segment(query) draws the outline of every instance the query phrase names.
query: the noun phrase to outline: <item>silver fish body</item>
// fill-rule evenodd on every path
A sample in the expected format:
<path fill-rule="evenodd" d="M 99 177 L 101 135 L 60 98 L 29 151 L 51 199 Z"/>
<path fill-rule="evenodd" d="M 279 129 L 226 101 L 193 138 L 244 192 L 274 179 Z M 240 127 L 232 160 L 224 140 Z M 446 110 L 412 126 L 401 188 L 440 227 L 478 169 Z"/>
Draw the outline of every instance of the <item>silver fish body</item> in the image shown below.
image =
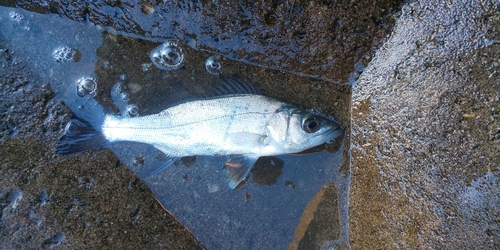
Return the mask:
<path fill-rule="evenodd" d="M 92 140 L 101 144 L 122 141 L 130 141 L 151 144 L 173 159 L 185 156 L 204 155 L 226 155 L 230 157 L 224 167 L 227 171 L 229 186 L 234 189 L 246 176 L 259 157 L 292 153 L 297 153 L 332 140 L 343 134 L 343 129 L 334 120 L 314 114 L 294 105 L 288 104 L 269 97 L 255 94 L 232 94 L 217 97 L 186 102 L 166 109 L 159 113 L 140 117 L 120 117 L 112 115 L 106 115 L 100 125 L 92 124 L 101 137 L 94 134 L 87 135 L 83 138 L 95 138 L 87 141 L 87 147 L 70 148 L 81 143 L 62 138 L 57 150 L 61 154 L 72 153 L 89 147 L 93 144 Z M 82 126 L 81 122 L 71 125 L 71 121 L 66 130 L 75 131 L 79 130 L 74 125 Z M 79 134 L 74 132 L 68 133 Z"/>
<path fill-rule="evenodd" d="M 234 95 L 188 102 L 169 108 L 157 114 L 140 117 L 124 118 L 108 115 L 105 119 L 101 129 L 104 135 L 110 142 L 117 141 L 133 141 L 151 144 L 169 156 L 176 157 L 199 155 L 252 155 L 256 157 L 294 153 L 325 143 L 333 138 L 335 129 L 339 128 L 338 124 L 325 118 L 309 114 L 301 109 L 265 96 L 249 94 L 245 95 Z M 314 133 L 308 133 L 301 128 L 305 116 L 315 116 L 319 121 L 320 128 Z"/>

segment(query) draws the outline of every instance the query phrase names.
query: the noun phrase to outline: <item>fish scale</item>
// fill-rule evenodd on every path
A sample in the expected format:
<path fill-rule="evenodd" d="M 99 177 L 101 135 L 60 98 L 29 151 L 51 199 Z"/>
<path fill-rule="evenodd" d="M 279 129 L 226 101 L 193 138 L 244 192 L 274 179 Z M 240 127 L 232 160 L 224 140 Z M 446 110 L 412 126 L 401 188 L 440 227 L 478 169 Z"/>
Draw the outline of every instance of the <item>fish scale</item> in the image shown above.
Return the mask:
<path fill-rule="evenodd" d="M 246 143 L 240 138 L 231 138 L 232 135 L 245 138 L 245 135 L 252 137 L 259 136 L 266 137 L 266 125 L 272 114 L 269 110 L 276 110 L 285 104 L 267 97 L 258 95 L 234 95 L 228 97 L 194 101 L 181 104 L 165 110 L 157 114 L 141 117 L 121 118 L 108 115 L 102 127 L 103 134 L 110 141 L 134 141 L 156 145 L 164 149 L 172 149 L 164 153 L 170 156 L 178 157 L 192 155 L 217 155 L 222 154 L 227 155 L 248 153 L 250 147 L 253 154 L 266 155 L 272 155 L 276 153 L 272 148 L 262 148 L 263 145 L 257 145 L 253 140 Z"/>

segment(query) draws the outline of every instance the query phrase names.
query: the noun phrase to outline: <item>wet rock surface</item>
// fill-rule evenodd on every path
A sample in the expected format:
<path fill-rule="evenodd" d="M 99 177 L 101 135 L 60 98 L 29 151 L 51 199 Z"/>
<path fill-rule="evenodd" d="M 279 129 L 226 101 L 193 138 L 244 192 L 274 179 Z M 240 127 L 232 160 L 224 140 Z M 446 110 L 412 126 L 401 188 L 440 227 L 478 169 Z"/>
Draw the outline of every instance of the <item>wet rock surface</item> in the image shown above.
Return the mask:
<path fill-rule="evenodd" d="M 74 95 L 78 100 L 87 96 L 95 96 L 101 103 L 113 107 L 112 97 L 108 93 L 119 80 L 130 94 L 130 101 L 139 105 L 139 113 L 143 114 L 154 111 L 146 109 L 145 101 L 158 89 L 169 85 L 160 83 L 177 83 L 196 93 L 202 93 L 204 88 L 196 88 L 206 83 L 209 77 L 217 77 L 212 75 L 206 78 L 205 60 L 211 55 L 207 53 L 195 53 L 188 47 L 182 47 L 189 56 L 182 67 L 175 71 L 162 71 L 152 66 L 148 53 L 159 44 L 113 34 L 109 32 L 102 32 L 102 45 L 99 41 L 100 47 L 95 49 L 97 56 L 91 66 L 95 75 L 82 77 L 82 72 L 76 72 L 74 77 L 70 74 L 67 78 L 59 78 L 53 73 L 49 78 L 52 86 L 58 86 L 57 79 L 62 79 L 63 88 L 55 88 L 51 92 L 71 92 L 75 91 Z M 222 57 L 221 62 L 224 73 L 231 75 L 239 75 L 250 82 L 256 83 L 264 95 L 274 96 L 293 103 L 299 103 L 307 107 L 322 108 L 323 112 L 333 115 L 349 132 L 349 115 L 350 87 L 304 78 L 299 78 L 294 75 L 241 64 L 236 64 Z M 25 130 L 18 133 L 16 138 L 11 132 L 4 145 L 6 152 L 11 152 L 8 157 L 23 156 L 18 152 L 47 151 L 42 153 L 50 156 L 55 162 L 66 159 L 63 164 L 55 166 L 49 173 L 57 172 L 59 168 L 64 168 L 66 175 L 55 175 L 48 179 L 44 172 L 39 173 L 45 177 L 39 179 L 49 187 L 64 182 L 85 182 L 79 188 L 86 188 L 89 181 L 90 191 L 94 187 L 98 187 L 108 190 L 107 183 L 102 179 L 97 180 L 96 175 L 105 174 L 105 177 L 112 177 L 106 170 L 118 168 L 118 159 L 109 151 L 104 150 L 64 157 L 54 157 L 53 152 L 55 144 L 63 129 L 70 111 L 60 102 L 56 102 L 58 94 L 50 101 L 58 104 L 62 111 L 52 116 L 61 118 L 58 122 L 52 125 L 52 131 L 41 135 L 41 138 L 48 137 L 46 142 L 42 141 L 40 146 L 35 149 L 25 148 L 24 144 L 8 144 L 13 139 L 22 138 L 29 135 Z M 321 202 L 316 208 L 318 212 L 309 208 L 308 217 L 315 217 L 309 225 L 314 226 L 307 234 L 307 245 L 323 245 L 325 240 L 333 240 L 332 245 L 345 241 L 347 234 L 338 231 L 346 231 L 346 216 L 337 216 L 342 222 L 337 219 L 330 220 L 334 223 L 324 227 L 319 223 L 329 210 L 346 215 L 345 209 L 341 212 L 339 206 L 346 207 L 346 184 L 332 192 L 328 192 L 322 197 L 328 197 L 329 202 Z M 22 63 L 23 58 L 34 59 L 30 56 L 42 57 L 41 62 L 50 64 L 47 58 L 55 61 L 51 68 L 47 66 L 45 70 L 40 70 L 39 64 L 32 60 L 20 69 L 19 75 L 24 75 L 28 82 L 38 89 L 42 81 L 36 81 L 38 74 L 46 77 L 52 70 L 57 71 L 57 67 L 75 65 L 74 69 L 89 59 L 89 54 L 83 46 L 66 49 L 58 43 L 71 44 L 73 36 L 69 35 L 58 42 L 49 45 L 75 55 L 72 51 L 81 51 L 81 57 L 76 64 L 70 64 L 76 61 L 65 55 L 61 57 L 57 53 L 57 58 L 53 58 L 52 47 L 44 48 L 45 54 L 38 51 L 41 47 L 36 47 L 35 51 L 23 46 L 26 51 L 19 49 L 17 53 L 13 50 L 9 50 L 8 61 Z M 68 224 L 54 224 L 51 231 L 40 235 L 36 228 L 29 228 L 23 233 L 37 239 L 34 245 L 39 244 L 43 247 L 58 246 L 66 247 L 80 242 L 64 229 L 70 224 L 74 229 L 86 221 L 67 221 Z M 182 234 L 187 229 L 177 230 L 178 225 L 171 222 L 173 218 L 166 215 L 163 221 L 158 219 L 157 223 L 170 234 L 179 231 L 179 234 L 170 235 L 176 240 L 171 242 L 165 242 L 157 240 L 150 242 L 151 246 L 159 247 L 176 248 L 180 245 L 189 248 L 202 247 L 192 242 L 193 238 Z M 128 222 L 120 216 L 110 218 L 106 217 L 109 227 L 107 231 L 98 231 L 104 238 L 111 237 L 116 245 L 129 244 L 131 239 L 144 236 L 142 231 L 127 230 L 128 234 L 116 232 L 124 227 L 120 224 Z M 278 184 L 274 179 L 280 174 L 272 170 L 273 179 L 259 177 L 264 170 L 269 178 L 269 170 L 257 168 L 252 181 L 260 185 L 274 185 L 274 189 L 281 188 L 290 193 L 297 193 L 304 189 L 304 184 L 299 180 L 281 180 Z M 112 200 L 108 199 L 115 194 L 109 192 L 104 196 L 85 199 L 72 193 L 66 196 L 67 202 L 79 208 L 99 207 L 110 202 L 118 201 L 125 198 L 118 195 Z M 141 212 L 143 207 L 158 208 L 159 203 L 153 199 L 148 189 L 144 188 L 130 195 L 145 197 L 144 205 L 120 205 L 126 207 L 127 213 L 133 216 Z M 126 169 L 120 169 L 122 175 L 111 183 L 128 183 L 132 180 L 136 185 L 146 186 Z M 51 197 L 60 195 L 59 190 L 47 188 L 39 191 L 46 205 L 55 200 Z M 66 210 L 44 205 L 47 209 L 45 217 L 63 218 L 68 214 Z M 240 196 L 242 204 L 252 204 L 259 199 L 256 193 L 245 193 Z M 97 209 L 83 211 L 79 216 L 83 218 L 101 218 L 101 212 Z M 12 10 L 5 13 L 25 18 L 22 24 L 29 24 L 31 14 Z M 324 146 L 314 150 L 336 152 L 341 148 L 339 139 L 338 143 Z M 275 234 L 266 241 L 252 242 L 257 247 L 260 243 L 264 249 L 266 244 L 276 242 L 276 237 L 284 238 L 288 236 Z M 24 242 L 18 238 L 10 237 L 7 232 L 4 239 L 9 244 L 23 246 Z M 24 117 L 11 121 L 14 126 L 18 124 L 26 125 L 31 130 L 38 128 L 36 123 L 23 123 Z M 89 238 L 85 243 L 89 246 L 101 246 L 105 243 L 100 238 Z M 220 224 L 211 223 L 203 225 L 214 233 L 222 230 Z M 208 185 L 208 191 L 220 195 L 223 191 L 219 185 Z M 21 30 L 18 34 L 19 39 L 10 45 L 23 43 L 27 46 L 33 46 L 22 37 Z M 94 172 L 83 179 L 77 177 L 82 175 L 79 171 L 90 171 L 90 167 Z M 22 99 L 5 102 L 5 107 L 16 106 Z M 262 223 L 245 223 L 244 227 L 261 228 Z M 181 177 L 184 182 L 189 184 L 193 175 L 189 174 Z M 316 238 L 316 234 L 333 230 L 334 234 L 328 233 L 323 237 Z M 143 232 L 154 232 L 156 223 L 147 223 L 151 228 Z M 340 154 L 346 159 L 347 152 L 344 146 Z M 348 167 L 347 160 L 341 170 L 345 174 Z M 23 218 L 26 214 L 17 214 L 12 220 Z M 96 80 L 98 90 L 94 92 L 94 85 L 90 79 Z M 4 168 L 8 168 L 17 163 L 7 162 Z M 137 159 L 135 167 L 140 167 L 142 159 Z M 227 238 L 235 238 L 233 234 L 225 233 Z M 282 206 L 289 207 L 296 205 L 292 202 Z M 39 36 L 37 44 L 47 44 L 39 41 L 44 40 Z M 33 24 L 31 29 L 43 31 Z M 4 96 L 10 95 L 12 91 L 7 89 Z M 6 68 L 5 74 L 8 75 L 12 68 Z M 223 226 L 229 223 L 227 219 L 221 222 Z M 37 70 L 36 74 L 29 74 L 30 70 Z M 302 242 L 302 237 L 297 237 L 296 242 Z M 6 232 L 13 231 L 16 228 L 7 228 Z M 44 221 L 36 220 L 43 227 Z M 85 37 L 74 36 L 78 39 L 85 39 Z M 221 239 L 220 233 L 214 235 Z M 245 248 L 248 244 L 237 247 Z M 203 77 L 192 77 L 198 74 Z M 239 244 L 244 241 L 233 241 Z M 24 110 L 15 114 L 23 114 Z M 293 229 L 297 224 L 291 224 Z M 345 144 L 348 144 L 348 135 Z M 49 163 L 40 163 L 44 166 Z M 58 25 L 56 21 L 51 24 Z M 84 93 L 79 95 L 81 89 Z M 28 109 L 30 104 L 25 104 Z M 66 79 L 72 79 L 69 83 Z M 45 195 L 41 194 L 45 189 Z M 297 210 L 300 216 L 301 210 Z M 82 83 L 81 86 L 75 82 Z M 11 185 L 18 183 L 14 181 Z M 228 247 L 236 245 L 225 245 Z M 72 32 L 68 31 L 66 35 Z M 74 161 L 69 159 L 78 159 Z"/>
<path fill-rule="evenodd" d="M 498 5 L 488 1 L 415 1 L 404 6 L 392 36 L 361 76 L 357 86 L 353 88 L 352 125 L 352 175 L 350 205 L 350 236 L 352 249 L 428 248 L 439 249 L 467 249 L 474 248 L 497 249 L 500 243 L 500 187 L 499 183 L 500 169 L 500 144 L 496 137 L 500 123 L 500 76 L 498 72 L 498 59 L 500 49 L 498 32 L 499 24 Z"/>
<path fill-rule="evenodd" d="M 193 93 L 206 94 L 204 87 L 219 76 L 207 75 L 204 65 L 199 63 L 210 57 L 210 53 L 197 53 L 188 47 L 180 46 L 186 54 L 184 65 L 175 71 L 161 71 L 153 67 L 143 71 L 138 65 L 148 61 L 148 55 L 142 52 L 154 49 L 159 44 L 143 42 L 125 37 L 103 32 L 103 44 L 98 50 L 99 57 L 95 71 L 99 80 L 101 89 L 96 97 L 102 103 L 113 106 L 108 94 L 122 72 L 126 72 L 126 78 L 120 81 L 129 91 L 133 85 L 142 86 L 141 90 L 129 96 L 130 102 L 138 104 L 141 114 L 146 114 L 159 112 L 157 104 L 152 107 L 148 105 L 158 92 L 163 92 L 164 87 L 180 86 Z M 348 132 L 350 92 L 350 86 L 339 85 L 297 77 L 293 75 L 252 66 L 244 65 L 222 58 L 220 61 L 224 74 L 235 76 L 251 83 L 264 95 L 272 96 L 308 107 L 320 108 L 327 114 L 332 114 Z M 335 241 L 332 245 L 343 241 L 346 235 L 340 235 L 345 226 L 341 224 L 339 202 L 345 208 L 345 200 L 339 200 L 339 190 L 334 186 L 317 200 L 326 200 L 315 206 L 302 215 L 313 220 L 300 226 L 308 232 L 295 237 L 295 241 L 307 247 L 314 246 L 321 246 L 328 241 Z M 231 240 L 224 240 L 227 245 L 217 245 L 227 236 L 222 236 L 223 230 L 233 224 L 227 215 L 224 221 L 216 223 L 205 223 L 204 227 L 215 233 L 219 239 L 209 241 L 213 248 L 246 248 L 250 246 L 265 248 L 278 241 L 284 235 L 274 232 L 271 240 L 267 238 L 255 242 L 236 239 L 237 231 L 230 235 Z M 274 195 L 282 194 L 277 190 L 284 185 L 276 181 L 283 171 L 283 161 L 274 157 L 260 159 L 252 170 L 251 185 L 274 185 Z M 205 203 L 204 217 L 209 218 L 227 214 L 229 210 L 245 209 L 244 204 L 255 204 L 260 194 L 251 192 L 240 196 L 247 202 L 242 205 L 237 201 L 229 207 L 222 207 L 214 214 L 209 212 L 209 205 Z M 175 187 L 161 187 L 160 191 L 166 188 L 177 189 L 180 193 L 186 184 L 192 183 L 193 173 L 183 174 L 184 181 Z M 338 152 L 342 139 L 333 144 L 325 145 L 314 149 L 314 151 Z M 219 201 L 227 187 L 207 184 L 209 194 L 216 194 Z M 243 225 L 256 231 L 266 231 L 265 227 L 256 222 Z M 279 206 L 293 207 L 297 204 L 284 203 L 263 208 L 280 209 Z M 284 183 L 287 191 L 296 190 L 296 185 L 288 182 Z M 329 218 L 328 212 L 337 212 L 336 218 Z M 170 195 L 163 194 L 157 198 L 161 201 Z M 267 214 L 265 210 L 258 215 L 262 218 Z M 348 169 L 348 162 L 346 161 L 342 170 Z M 184 205 L 192 209 L 196 209 L 195 205 Z M 214 165 L 210 170 L 215 173 L 217 169 Z M 196 235 L 200 238 L 209 238 L 205 235 Z M 252 217 L 252 222 L 260 219 Z M 347 151 L 343 151 L 345 157 L 347 158 Z M 182 169 L 182 165 L 173 167 Z M 178 91 L 173 93 L 182 96 Z M 160 103 L 160 99 L 152 103 Z M 239 189 L 231 191 L 237 193 Z M 328 221 L 332 223 L 320 223 Z M 117 54 L 122 56 L 117 58 Z"/>
<path fill-rule="evenodd" d="M 382 1 L 266 1 L 262 2 L 246 1 L 110 1 L 75 2 L 55 1 L 46 2 L 28 1 L 12 1 L 10 5 L 41 13 L 55 13 L 73 20 L 86 21 L 114 30 L 119 33 L 154 41 L 163 41 L 167 39 L 179 39 L 189 45 L 200 50 L 219 53 L 229 58 L 252 64 L 296 73 L 333 82 L 346 83 L 353 80 L 348 78 L 354 70 L 360 71 L 371 59 L 371 55 L 382 43 L 394 22 L 394 15 L 399 11 L 402 1 L 394 0 Z"/>

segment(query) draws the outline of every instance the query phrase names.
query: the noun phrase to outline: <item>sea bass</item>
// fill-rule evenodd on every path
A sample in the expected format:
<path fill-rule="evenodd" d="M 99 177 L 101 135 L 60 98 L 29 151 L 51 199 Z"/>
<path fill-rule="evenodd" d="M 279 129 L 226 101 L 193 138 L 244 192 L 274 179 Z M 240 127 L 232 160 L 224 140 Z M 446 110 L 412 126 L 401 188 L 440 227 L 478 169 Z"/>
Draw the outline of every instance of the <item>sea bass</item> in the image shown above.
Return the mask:
<path fill-rule="evenodd" d="M 110 143 L 121 141 L 130 141 L 150 144 L 167 155 L 172 163 L 180 157 L 202 155 L 228 156 L 229 158 L 224 167 L 227 173 L 229 187 L 233 189 L 245 178 L 259 157 L 297 153 L 330 141 L 343 134 L 343 130 L 338 123 L 331 119 L 308 111 L 295 105 L 283 102 L 273 98 L 243 91 L 235 91 L 229 94 L 185 102 L 168 108 L 156 114 L 136 117 L 123 117 L 112 115 L 104 115 L 97 119 L 93 115 L 89 114 L 81 118 L 88 121 L 92 127 L 77 119 L 73 119 L 67 124 L 65 133 L 57 147 L 56 152 L 62 155 L 105 146 Z M 237 82 L 230 80 L 233 89 L 243 90 L 248 88 L 239 87 Z"/>

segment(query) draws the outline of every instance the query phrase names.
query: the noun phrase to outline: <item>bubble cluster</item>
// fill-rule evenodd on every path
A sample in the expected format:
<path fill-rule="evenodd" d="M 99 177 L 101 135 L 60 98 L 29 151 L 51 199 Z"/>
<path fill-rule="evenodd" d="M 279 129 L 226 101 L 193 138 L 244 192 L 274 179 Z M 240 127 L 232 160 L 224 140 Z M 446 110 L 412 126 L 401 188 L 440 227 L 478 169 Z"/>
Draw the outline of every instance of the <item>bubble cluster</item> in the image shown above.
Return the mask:
<path fill-rule="evenodd" d="M 149 70 L 150 70 L 152 64 L 150 63 L 142 63 L 141 66 L 142 71 L 145 72 Z"/>
<path fill-rule="evenodd" d="M 127 93 L 123 92 L 124 93 L 120 93 L 120 95 L 119 95 L 121 99 L 122 100 L 126 102 L 130 101 L 129 100 L 129 95 Z"/>
<path fill-rule="evenodd" d="M 69 61 L 73 61 L 76 54 L 77 54 L 76 50 L 73 49 L 66 46 L 60 46 L 53 51 L 53 54 L 52 54 L 56 62 L 61 63 L 59 62 Z"/>
<path fill-rule="evenodd" d="M 138 106 L 134 104 L 131 104 L 127 106 L 127 114 L 132 117 L 135 116 L 137 116 L 139 113 L 139 108 Z"/>
<path fill-rule="evenodd" d="M 103 66 L 105 69 L 109 69 L 112 68 L 112 67 L 109 61 L 107 61 L 107 60 L 103 62 Z"/>
<path fill-rule="evenodd" d="M 81 97 L 83 97 L 86 95 L 88 95 L 95 96 L 97 89 L 97 83 L 95 79 L 90 77 L 81 77 L 77 82 L 77 95 Z"/>
<path fill-rule="evenodd" d="M 139 106 L 135 104 L 130 104 L 128 103 L 130 99 L 127 86 L 125 86 L 120 82 L 116 82 L 112 88 L 110 94 L 113 101 L 113 102 L 119 110 L 122 117 L 131 117 L 138 116 L 139 114 Z"/>
<path fill-rule="evenodd" d="M 20 23 L 24 18 L 24 16 L 16 12 L 11 12 L 10 15 L 11 19 L 16 22 Z"/>
<path fill-rule="evenodd" d="M 210 74 L 217 75 L 221 73 L 221 63 L 219 62 L 220 56 L 211 56 L 206 59 L 205 64 L 206 69 Z"/>
<path fill-rule="evenodd" d="M 184 55 L 182 50 L 175 40 L 168 40 L 159 46 L 155 48 L 151 51 L 150 58 L 153 64 L 157 67 L 162 70 L 175 70 L 180 68 L 184 60 Z"/>
<path fill-rule="evenodd" d="M 126 116 L 130 116 L 128 112 L 127 111 L 129 105 L 128 103 L 129 99 L 129 95 L 126 91 L 126 86 L 125 86 L 120 82 L 116 82 L 112 88 L 110 94 L 113 102 L 119 110 L 121 115 L 125 117 Z"/>

